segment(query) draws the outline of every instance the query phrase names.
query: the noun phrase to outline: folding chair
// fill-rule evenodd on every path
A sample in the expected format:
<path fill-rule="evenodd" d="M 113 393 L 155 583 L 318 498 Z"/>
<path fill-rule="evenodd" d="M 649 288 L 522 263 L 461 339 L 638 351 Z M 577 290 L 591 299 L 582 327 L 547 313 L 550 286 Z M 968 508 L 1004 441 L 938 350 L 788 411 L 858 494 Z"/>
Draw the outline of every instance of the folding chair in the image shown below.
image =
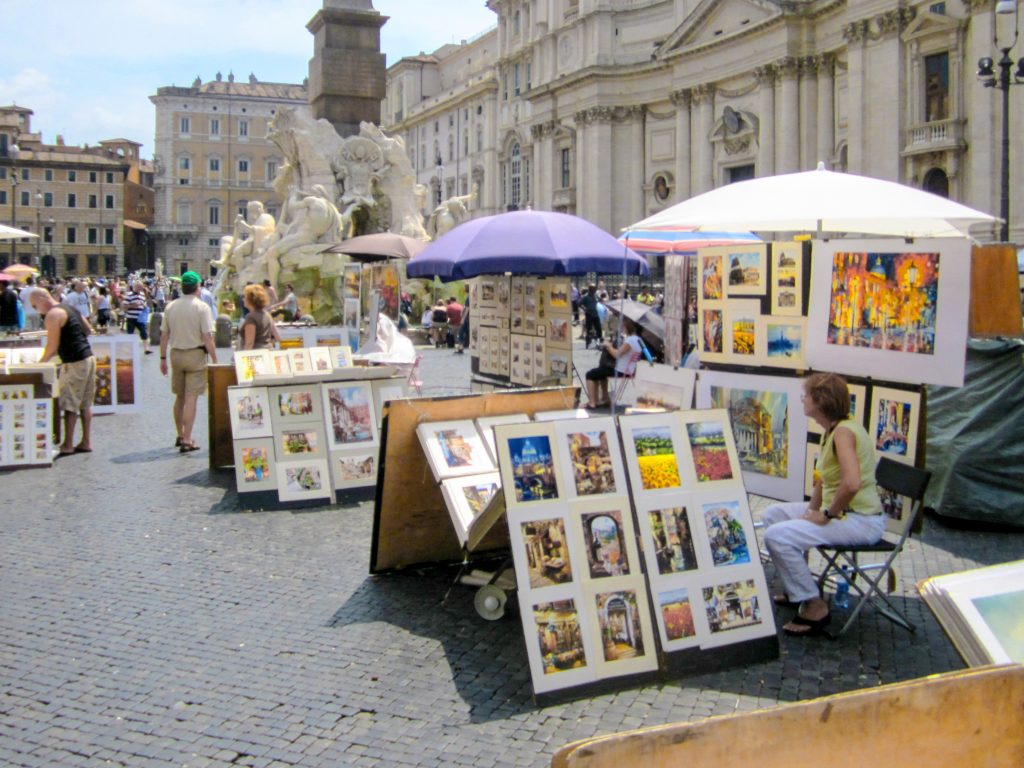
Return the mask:
<path fill-rule="evenodd" d="M 417 396 L 422 396 L 422 389 L 423 383 L 419 376 L 419 368 L 422 358 L 422 354 L 417 354 L 414 362 L 409 369 L 407 380 L 407 386 L 416 392 Z"/>
<path fill-rule="evenodd" d="M 932 473 L 882 457 L 876 467 L 876 479 L 879 486 L 911 501 L 910 509 L 889 534 L 896 538 L 883 538 L 875 544 L 842 546 L 818 546 L 817 550 L 826 562 L 818 580 L 819 591 L 823 590 L 825 583 L 843 575 L 850 584 L 851 595 L 857 595 L 857 601 L 846 622 L 834 637 L 844 634 L 868 602 L 873 603 L 878 611 L 888 619 L 912 632 L 916 628 L 893 604 L 886 595 L 882 586 L 900 552 L 914 529 L 922 508 L 924 495 Z M 869 553 L 885 554 L 884 561 L 870 564 L 859 564 L 858 555 Z"/>
<path fill-rule="evenodd" d="M 637 365 L 641 357 L 641 353 L 635 350 L 630 353 L 627 363 L 626 369 L 629 373 L 614 377 L 615 385 L 609 396 L 611 412 L 615 413 L 619 403 L 626 390 L 627 386 L 634 382 L 635 378 Z"/>

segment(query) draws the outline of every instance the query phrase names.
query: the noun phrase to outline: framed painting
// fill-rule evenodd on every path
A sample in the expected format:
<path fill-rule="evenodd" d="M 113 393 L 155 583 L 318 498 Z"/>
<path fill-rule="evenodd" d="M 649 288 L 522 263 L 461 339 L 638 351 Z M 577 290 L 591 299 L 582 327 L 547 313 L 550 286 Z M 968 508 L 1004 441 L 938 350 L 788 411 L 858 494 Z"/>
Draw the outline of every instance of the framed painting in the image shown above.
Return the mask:
<path fill-rule="evenodd" d="M 584 563 L 579 540 L 570 541 L 572 530 L 564 513 L 553 514 L 520 515 L 509 522 L 513 551 L 517 574 L 517 581 L 521 588 L 533 591 L 577 583 L 586 567 Z"/>
<path fill-rule="evenodd" d="M 311 347 L 316 348 L 320 347 L 327 348 L 348 347 L 348 331 L 343 328 L 314 328 L 312 331 Z"/>
<path fill-rule="evenodd" d="M 320 385 L 310 384 L 268 388 L 271 410 L 271 421 L 276 431 L 296 422 L 305 422 L 322 420 Z"/>
<path fill-rule="evenodd" d="M 494 427 L 499 466 L 508 509 L 512 511 L 518 507 L 528 507 L 564 501 L 567 496 L 558 479 L 560 474 L 555 449 L 557 439 L 554 424 L 529 422 L 524 424 L 501 424 Z"/>
<path fill-rule="evenodd" d="M 660 636 L 662 648 L 667 652 L 677 651 L 697 647 L 702 644 L 701 630 L 705 623 L 698 624 L 697 615 L 703 608 L 701 593 L 697 578 L 685 578 L 663 579 L 652 581 L 652 588 L 655 610 L 655 617 Z"/>
<path fill-rule="evenodd" d="M 451 477 L 483 473 L 494 470 L 494 466 L 483 441 L 473 421 L 465 420 L 420 423 L 417 427 L 417 434 L 435 479 L 439 481 Z"/>
<path fill-rule="evenodd" d="M 310 350 L 306 348 L 301 348 L 288 351 L 290 365 L 293 376 L 303 376 L 315 373 L 310 356 Z"/>
<path fill-rule="evenodd" d="M 239 493 L 277 490 L 276 468 L 277 464 L 273 439 L 269 437 L 234 440 L 233 445 L 235 463 L 236 487 Z"/>
<path fill-rule="evenodd" d="M 308 351 L 312 372 L 320 374 L 329 373 L 333 371 L 333 365 L 332 348 L 324 347 L 312 347 Z"/>
<path fill-rule="evenodd" d="M 657 670 L 658 663 L 648 599 L 646 583 L 641 577 L 608 579 L 608 581 L 585 584 L 583 603 L 589 615 L 586 624 L 592 634 L 592 645 L 595 649 L 594 667 L 596 675 L 602 679 Z"/>
<path fill-rule="evenodd" d="M 754 534 L 746 493 L 741 489 L 730 491 L 700 493 L 692 499 L 695 517 L 699 515 L 700 520 L 696 538 L 698 545 L 706 547 L 702 557 L 717 569 L 730 568 L 758 563 L 758 546 Z"/>
<path fill-rule="evenodd" d="M 680 414 L 689 445 L 697 489 L 709 489 L 718 487 L 722 484 L 738 484 L 741 477 L 741 469 L 732 432 L 729 428 L 728 413 L 723 410 L 699 410 Z"/>
<path fill-rule="evenodd" d="M 653 578 L 686 574 L 693 575 L 701 568 L 710 567 L 710 556 L 698 537 L 703 523 L 700 517 L 701 511 L 691 503 L 686 492 L 661 497 L 644 499 L 637 502 L 637 518 L 639 522 L 642 546 L 648 574 Z"/>
<path fill-rule="evenodd" d="M 115 411 L 122 413 L 136 411 L 142 406 L 139 398 L 141 381 L 140 377 L 141 365 L 141 345 L 134 336 L 128 337 L 115 337 L 115 358 L 113 375 L 115 384 Z"/>
<path fill-rule="evenodd" d="M 370 293 L 376 291 L 378 295 L 378 303 L 379 311 L 397 324 L 399 318 L 400 304 L 400 273 L 397 265 L 393 263 L 376 263 L 368 266 Z M 373 306 L 370 310 L 372 315 Z"/>
<path fill-rule="evenodd" d="M 850 396 L 851 405 L 849 418 L 866 427 L 866 417 L 869 409 L 868 390 L 867 386 L 848 382 L 847 385 Z M 823 435 L 824 433 L 822 429 L 818 423 L 812 419 L 807 419 L 808 432 L 812 434 Z"/>
<path fill-rule="evenodd" d="M 792 369 L 805 369 L 807 366 L 805 358 L 807 326 L 806 318 L 796 317 L 782 317 L 774 316 L 760 316 L 757 320 L 756 338 L 758 345 L 757 359 L 760 365 L 770 367 Z"/>
<path fill-rule="evenodd" d="M 274 437 L 276 455 L 279 462 L 299 460 L 327 458 L 327 449 L 323 423 L 318 421 L 303 423 L 294 423 L 276 432 Z"/>
<path fill-rule="evenodd" d="M 477 283 L 479 290 L 479 300 L 478 307 L 490 309 L 496 307 L 497 301 L 495 281 L 499 278 L 489 277 L 481 277 L 477 279 Z"/>
<path fill-rule="evenodd" d="M 803 244 L 796 242 L 777 242 L 771 244 L 771 314 L 776 316 L 799 317 L 803 315 Z"/>
<path fill-rule="evenodd" d="M 568 382 L 572 376 L 572 365 L 571 352 L 567 350 L 559 350 L 549 346 L 547 353 L 547 375 L 561 382 Z"/>
<path fill-rule="evenodd" d="M 569 281 L 561 278 L 548 280 L 547 286 L 549 299 L 548 306 L 557 313 L 563 314 L 567 315 L 571 308 L 571 291 Z"/>
<path fill-rule="evenodd" d="M 360 325 L 360 318 L 361 306 L 360 299 L 355 298 L 345 299 L 343 306 L 342 322 L 346 329 L 358 332 Z"/>
<path fill-rule="evenodd" d="M 353 354 L 351 348 L 347 346 L 330 348 L 331 359 L 332 365 L 334 369 L 347 368 L 352 367 L 353 363 Z"/>
<path fill-rule="evenodd" d="M 725 257 L 721 249 L 715 248 L 701 249 L 698 257 L 700 264 L 700 289 L 699 296 L 702 301 L 710 301 L 720 300 L 725 298 L 723 282 Z"/>
<path fill-rule="evenodd" d="M 535 693 L 542 693 L 592 682 L 596 674 L 594 664 L 599 650 L 594 648 L 593 639 L 584 622 L 582 596 L 576 595 L 559 599 L 530 599 L 521 607 L 523 628 L 527 635 L 527 653 Z"/>
<path fill-rule="evenodd" d="M 815 244 L 809 309 L 807 361 L 817 369 L 880 379 L 958 387 L 963 386 L 968 319 L 970 272 L 970 241 L 965 238 L 933 240 L 922 239 L 910 244 L 897 240 L 833 241 Z"/>
<path fill-rule="evenodd" d="M 445 479 L 441 484 L 444 497 L 454 526 L 460 538 L 460 542 L 465 543 L 468 539 L 468 534 L 473 522 L 488 506 L 501 488 L 499 472 L 489 472 L 479 475 L 470 475 Z"/>
<path fill-rule="evenodd" d="M 269 375 L 276 377 L 291 377 L 291 372 L 290 353 L 286 350 L 271 350 L 269 353 Z"/>
<path fill-rule="evenodd" d="M 374 447 L 349 450 L 333 451 L 329 453 L 330 471 L 334 489 L 341 490 L 362 487 L 371 487 L 376 485 L 377 477 L 378 450 Z"/>
<path fill-rule="evenodd" d="M 323 384 L 322 391 L 323 408 L 327 418 L 327 432 L 329 450 L 359 447 L 378 443 L 377 420 L 374 411 L 372 390 L 369 382 L 332 382 Z"/>
<path fill-rule="evenodd" d="M 725 323 L 725 302 L 705 302 L 699 313 L 700 327 L 700 334 L 698 340 L 701 360 L 708 362 L 725 362 L 728 358 L 726 351 L 724 327 Z"/>
<path fill-rule="evenodd" d="M 507 277 L 493 277 L 494 287 L 494 302 L 495 300 L 494 314 L 495 318 L 502 317 L 508 317 L 509 313 L 510 293 L 510 288 L 511 278 Z"/>
<path fill-rule="evenodd" d="M 306 337 L 303 329 L 297 328 L 285 328 L 279 330 L 280 337 L 279 350 L 288 350 L 301 348 L 306 346 Z"/>
<path fill-rule="evenodd" d="M 327 459 L 304 459 L 294 461 L 278 462 L 277 473 L 278 496 L 280 501 L 297 501 L 323 499 L 331 499 L 332 492 Z"/>
<path fill-rule="evenodd" d="M 727 301 L 724 313 L 724 331 L 723 348 L 731 363 L 742 365 L 758 365 L 757 352 L 761 345 L 757 332 L 760 316 L 760 302 L 748 300 Z"/>
<path fill-rule="evenodd" d="M 619 494 L 628 493 L 624 467 L 614 420 L 607 417 L 589 419 L 584 422 L 574 421 L 563 421 L 555 425 L 559 450 L 565 452 L 567 459 L 562 465 L 564 471 L 563 485 L 569 498 Z"/>
<path fill-rule="evenodd" d="M 741 245 L 723 246 L 702 249 L 701 254 L 702 259 L 718 256 L 718 268 L 721 269 L 722 298 L 731 298 L 747 296 L 766 296 L 768 287 L 767 262 L 767 243 L 750 243 Z M 714 298 L 709 296 L 705 290 L 705 298 Z"/>
<path fill-rule="evenodd" d="M 679 453 L 687 450 L 687 444 L 680 434 L 677 419 L 672 413 L 631 415 L 620 417 L 619 424 L 625 451 L 625 462 L 629 472 L 634 499 L 639 499 L 644 494 L 667 494 L 683 489 L 691 490 L 693 485 L 685 486 L 684 481 L 688 476 L 681 467 Z"/>
<path fill-rule="evenodd" d="M 547 327 L 545 333 L 547 341 L 550 346 L 564 348 L 571 348 L 572 340 L 571 336 L 572 330 L 571 319 L 567 316 L 552 316 L 547 319 Z"/>
<path fill-rule="evenodd" d="M 697 396 L 698 408 L 719 408 L 728 412 L 739 462 L 746 488 L 750 492 L 781 500 L 798 501 L 803 499 L 804 451 L 806 443 L 807 420 L 802 405 L 802 379 L 709 371 L 701 371 L 698 379 Z"/>
<path fill-rule="evenodd" d="M 584 559 L 580 563 L 580 574 L 584 580 L 612 579 L 617 577 L 642 575 L 637 549 L 629 498 L 625 495 L 574 499 L 569 504 L 569 515 L 570 535 L 583 544 Z"/>
<path fill-rule="evenodd" d="M 96 372 L 95 393 L 93 405 L 95 414 L 109 413 L 113 411 L 114 401 L 114 383 L 113 374 L 115 366 L 114 346 L 112 342 L 104 340 L 91 341 L 91 346 L 96 363 Z"/>
<path fill-rule="evenodd" d="M 869 434 L 875 442 L 876 453 L 911 465 L 915 463 L 921 405 L 921 392 L 874 386 L 872 390 L 870 415 Z"/>
<path fill-rule="evenodd" d="M 496 416 L 479 417 L 475 421 L 476 425 L 494 465 L 497 466 L 497 453 L 494 434 L 494 427 L 500 424 L 522 424 L 530 421 L 530 416 L 521 413 Z"/>
<path fill-rule="evenodd" d="M 342 269 L 342 299 L 354 299 L 358 300 L 360 296 L 362 266 L 357 263 L 350 263 L 344 265 Z"/>
<path fill-rule="evenodd" d="M 265 376 L 272 372 L 268 350 L 235 350 L 234 356 L 237 384 L 248 384 L 253 382 L 256 376 Z"/>
<path fill-rule="evenodd" d="M 775 635 L 776 631 L 770 600 L 762 569 L 757 566 L 747 568 L 744 573 L 715 573 L 716 578 L 712 580 L 700 579 L 698 601 L 700 608 L 696 613 L 697 621 L 704 629 L 701 647 L 707 648 L 733 644 L 737 642 Z"/>
<path fill-rule="evenodd" d="M 691 369 L 674 369 L 666 365 L 637 365 L 634 382 L 636 395 L 633 411 L 655 411 L 688 410 L 693 407 L 694 395 L 696 384 L 696 371 Z"/>
<path fill-rule="evenodd" d="M 233 439 L 239 439 L 271 436 L 273 432 L 271 424 L 271 410 L 268 389 L 260 387 L 228 387 L 227 392 Z"/>

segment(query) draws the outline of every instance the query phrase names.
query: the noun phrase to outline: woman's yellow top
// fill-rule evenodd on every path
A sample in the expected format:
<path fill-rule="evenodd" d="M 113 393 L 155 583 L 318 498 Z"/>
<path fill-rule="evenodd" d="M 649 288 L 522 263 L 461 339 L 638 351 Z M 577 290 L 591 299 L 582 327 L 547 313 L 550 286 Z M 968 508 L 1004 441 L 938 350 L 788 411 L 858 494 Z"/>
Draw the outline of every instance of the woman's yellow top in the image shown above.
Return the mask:
<path fill-rule="evenodd" d="M 882 505 L 877 489 L 875 476 L 876 458 L 874 445 L 866 431 L 858 422 L 848 419 L 838 423 L 828 434 L 823 445 L 818 465 L 822 483 L 822 509 L 829 509 L 841 481 L 841 471 L 833 440 L 836 429 L 843 427 L 847 429 L 854 435 L 856 454 L 860 470 L 861 487 L 848 505 L 847 510 L 832 510 L 834 514 L 846 511 L 864 515 L 875 515 L 882 512 Z"/>

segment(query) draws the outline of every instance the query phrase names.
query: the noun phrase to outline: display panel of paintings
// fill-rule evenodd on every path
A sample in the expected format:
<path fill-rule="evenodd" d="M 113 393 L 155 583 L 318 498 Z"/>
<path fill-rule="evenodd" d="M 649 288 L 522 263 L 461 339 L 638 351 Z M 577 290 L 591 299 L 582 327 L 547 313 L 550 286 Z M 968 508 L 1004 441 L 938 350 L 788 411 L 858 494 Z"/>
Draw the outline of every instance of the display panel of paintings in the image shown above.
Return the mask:
<path fill-rule="evenodd" d="M 233 441 L 237 492 L 242 493 L 264 491 L 277 491 L 277 478 L 276 473 L 277 461 L 273 437 L 267 436 Z"/>
<path fill-rule="evenodd" d="M 704 299 L 713 299 L 753 296 L 765 296 L 767 292 L 767 243 L 745 243 L 741 245 L 718 246 L 701 249 L 700 256 L 702 263 L 702 286 L 701 293 Z"/>
<path fill-rule="evenodd" d="M 8 466 L 50 464 L 53 460 L 52 429 L 52 417 L 53 401 L 48 399 L 14 398 L 0 401 L 0 465 Z"/>
<path fill-rule="evenodd" d="M 772 315 L 758 317 L 756 323 L 756 338 L 758 346 L 757 359 L 758 364 L 769 367 L 793 369 L 806 369 L 806 354 L 807 318 L 797 317 L 783 317 Z"/>
<path fill-rule="evenodd" d="M 701 371 L 698 379 L 697 394 L 697 408 L 721 408 L 728 412 L 744 482 L 749 492 L 785 501 L 798 501 L 803 499 L 804 458 L 806 441 L 807 421 L 802 404 L 802 383 L 801 379 L 709 371 Z"/>
<path fill-rule="evenodd" d="M 510 364 L 509 376 L 511 383 L 528 385 L 533 383 L 533 343 L 534 337 L 513 333 L 511 337 Z"/>
<path fill-rule="evenodd" d="M 530 421 L 530 417 L 525 414 L 519 413 L 496 416 L 480 417 L 475 420 L 476 425 L 491 458 L 493 465 L 497 467 L 497 452 L 494 433 L 494 427 L 503 424 L 522 424 Z"/>
<path fill-rule="evenodd" d="M 266 350 L 235 350 L 234 355 L 234 363 L 236 371 L 237 384 L 250 384 L 254 381 L 256 376 L 266 376 L 271 374 L 273 370 L 270 363 L 270 353 Z"/>
<path fill-rule="evenodd" d="M 322 389 L 323 406 L 326 417 L 328 445 L 330 451 L 351 448 L 364 448 L 368 445 L 376 445 L 378 441 L 377 419 L 374 410 L 374 405 L 371 385 L 367 382 L 332 382 L 323 384 Z"/>
<path fill-rule="evenodd" d="M 504 424 L 494 426 L 499 468 L 503 479 L 507 508 L 511 511 L 520 508 L 532 508 L 566 500 L 566 494 L 558 479 L 563 473 L 559 470 L 555 448 L 557 439 L 553 422 L 543 423 L 530 422 L 522 424 Z"/>
<path fill-rule="evenodd" d="M 970 242 L 965 238 L 933 240 L 920 239 L 909 245 L 900 240 L 855 240 L 815 242 L 809 308 L 807 362 L 813 368 L 881 379 L 959 387 L 963 386 L 969 298 Z"/>
<path fill-rule="evenodd" d="M 863 426 L 867 423 L 866 418 L 868 410 L 868 388 L 864 385 L 847 382 L 847 386 L 850 396 L 850 418 Z M 813 419 L 807 419 L 808 432 L 814 434 L 823 435 L 823 430 L 819 424 Z"/>
<path fill-rule="evenodd" d="M 673 369 L 667 365 L 656 364 L 637 366 L 634 382 L 636 395 L 633 411 L 667 411 L 692 409 L 696 382 L 696 371 L 691 369 Z"/>
<path fill-rule="evenodd" d="M 272 436 L 271 411 L 268 389 L 260 387 L 228 387 L 227 393 L 233 439 L 237 440 L 246 438 L 267 437 Z"/>
<path fill-rule="evenodd" d="M 880 457 L 884 456 L 911 465 L 915 463 L 921 405 L 921 392 L 877 386 L 873 386 L 872 391 L 869 427 L 869 434 L 875 442 L 876 453 Z"/>
<path fill-rule="evenodd" d="M 274 436 L 275 452 L 279 462 L 298 460 L 327 458 L 327 449 L 326 438 L 322 421 L 311 421 L 303 423 L 295 422 L 275 432 Z"/>
<path fill-rule="evenodd" d="M 334 489 L 339 490 L 375 486 L 377 479 L 378 449 L 374 446 L 366 448 L 361 448 L 339 451 L 331 451 L 329 455 L 330 471 Z"/>
<path fill-rule="evenodd" d="M 108 336 L 91 342 L 97 368 L 96 379 L 96 391 L 93 412 L 97 414 L 133 412 L 141 407 L 138 397 L 140 382 L 141 346 L 137 337 L 122 335 L 120 336 Z"/>
<path fill-rule="evenodd" d="M 473 420 L 466 420 L 435 422 L 425 422 L 418 425 L 417 434 L 435 479 L 439 482 L 446 478 L 494 471 L 494 466 Z"/>
<path fill-rule="evenodd" d="M 588 498 L 601 495 L 626 494 L 628 489 L 615 422 L 612 417 L 562 421 L 555 424 L 558 448 L 567 458 L 561 463 L 562 483 L 568 498 Z"/>
<path fill-rule="evenodd" d="M 771 314 L 776 316 L 799 317 L 803 314 L 803 244 L 797 242 L 771 243 Z"/>
<path fill-rule="evenodd" d="M 618 420 L 634 499 L 638 500 L 648 495 L 663 495 L 684 490 L 692 490 L 696 483 L 689 460 L 687 440 L 681 430 L 678 418 L 672 413 L 625 415 Z"/>
<path fill-rule="evenodd" d="M 761 308 L 760 302 L 755 300 L 737 300 L 727 302 L 723 316 L 724 328 L 723 348 L 728 362 L 740 365 L 754 365 L 759 362 L 757 354 L 763 344 L 757 332 Z"/>
<path fill-rule="evenodd" d="M 277 472 L 277 486 L 279 501 L 302 501 L 332 498 L 332 492 L 327 459 L 303 459 L 278 463 Z"/>
<path fill-rule="evenodd" d="M 309 384 L 267 388 L 270 401 L 271 422 L 276 432 L 297 422 L 322 421 L 322 416 L 320 388 L 319 384 Z"/>

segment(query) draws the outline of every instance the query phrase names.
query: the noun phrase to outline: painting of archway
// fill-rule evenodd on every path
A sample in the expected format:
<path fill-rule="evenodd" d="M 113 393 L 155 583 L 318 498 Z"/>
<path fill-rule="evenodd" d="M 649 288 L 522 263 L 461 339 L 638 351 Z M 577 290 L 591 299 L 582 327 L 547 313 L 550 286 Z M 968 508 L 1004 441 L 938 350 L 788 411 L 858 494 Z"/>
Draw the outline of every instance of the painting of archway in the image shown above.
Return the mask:
<path fill-rule="evenodd" d="M 616 661 L 643 656 L 645 652 L 644 641 L 637 604 L 636 590 L 623 590 L 596 595 L 596 604 L 605 661 Z"/>
<path fill-rule="evenodd" d="M 585 538 L 590 577 L 595 578 L 628 575 L 630 570 L 622 527 L 621 512 L 616 509 L 592 514 L 584 514 L 581 518 Z"/>

